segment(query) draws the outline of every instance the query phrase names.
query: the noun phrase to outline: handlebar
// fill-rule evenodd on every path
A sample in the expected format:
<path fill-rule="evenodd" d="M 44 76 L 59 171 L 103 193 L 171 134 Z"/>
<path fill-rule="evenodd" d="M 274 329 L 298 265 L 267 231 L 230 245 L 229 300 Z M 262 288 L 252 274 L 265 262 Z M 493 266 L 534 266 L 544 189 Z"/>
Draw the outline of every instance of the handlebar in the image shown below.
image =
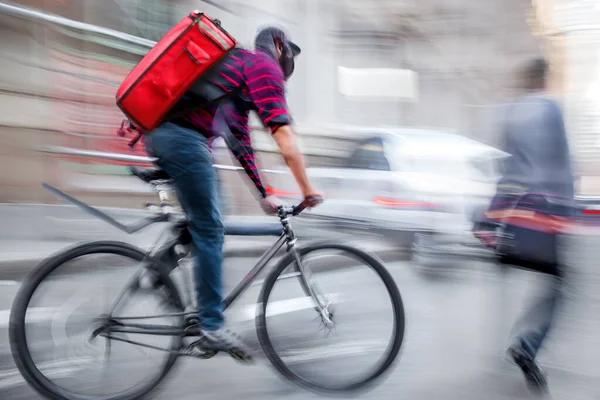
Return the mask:
<path fill-rule="evenodd" d="M 320 204 L 325 200 L 320 196 L 311 196 L 306 198 L 302 202 L 295 206 L 288 206 L 290 207 L 281 206 L 278 208 L 280 217 L 285 217 L 291 215 L 296 216 L 303 212 L 305 209 L 315 207 Z"/>

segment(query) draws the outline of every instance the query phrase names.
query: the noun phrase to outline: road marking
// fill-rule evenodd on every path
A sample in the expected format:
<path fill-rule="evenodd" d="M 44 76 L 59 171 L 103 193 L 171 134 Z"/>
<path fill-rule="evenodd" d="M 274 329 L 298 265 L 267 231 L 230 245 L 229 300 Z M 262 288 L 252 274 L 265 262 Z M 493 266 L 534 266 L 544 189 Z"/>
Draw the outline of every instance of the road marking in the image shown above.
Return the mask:
<path fill-rule="evenodd" d="M 0 253 L 0 258 L 4 264 L 11 262 L 19 262 L 23 261 L 28 262 L 32 262 L 32 261 L 36 263 L 41 260 L 48 257 L 56 251 L 56 246 L 52 250 L 44 251 L 20 252 L 4 253 Z"/>
<path fill-rule="evenodd" d="M 56 318 L 52 319 L 51 326 L 51 336 L 56 346 L 60 346 L 62 342 L 63 343 L 67 343 L 69 339 L 67 332 L 66 324 L 68 316 L 72 313 L 76 311 L 82 303 L 75 300 L 80 296 L 81 291 L 77 291 L 65 301 L 64 306 L 67 309 L 62 311 L 63 318 Z M 58 341 L 59 336 L 63 341 L 61 342 Z M 89 291 L 87 295 L 90 295 Z M 86 291 L 82 288 L 81 290 Z"/>
<path fill-rule="evenodd" d="M 57 308 L 36 307 L 27 309 L 26 319 L 26 323 L 35 323 L 47 321 L 51 321 L 56 315 Z M 9 325 L 11 309 L 7 310 L 0 310 L 0 327 L 6 327 Z"/>
<path fill-rule="evenodd" d="M 312 297 L 301 297 L 297 298 L 269 302 L 267 306 L 267 317 L 289 313 L 306 309 L 310 309 L 314 307 L 314 303 Z M 257 307 L 262 307 L 262 303 L 257 303 L 242 307 L 239 311 L 235 312 L 230 318 L 239 322 L 254 320 L 257 312 Z M 332 303 L 339 303 L 343 301 L 337 292 L 329 295 L 328 296 Z"/>
<path fill-rule="evenodd" d="M 380 355 L 377 350 L 381 351 L 388 346 L 388 342 L 381 340 L 354 340 L 352 341 L 338 342 L 325 345 L 315 346 L 305 350 L 290 350 L 281 352 L 280 357 L 287 363 L 300 363 L 314 361 L 322 359 L 328 359 L 342 357 L 349 357 L 366 354 L 371 354 Z"/>
<path fill-rule="evenodd" d="M 65 360 L 48 362 L 37 365 L 38 369 L 43 372 L 44 376 L 50 379 L 63 378 L 75 375 L 79 371 L 83 370 L 86 366 L 94 364 L 95 360 L 91 358 L 82 358 L 75 360 Z M 0 370 L 0 389 L 6 389 L 21 386 L 26 384 L 25 380 L 18 369 L 13 369 L 9 370 Z"/>
<path fill-rule="evenodd" d="M 311 297 L 301 297 L 270 302 L 267 307 L 267 317 L 269 317 L 314 308 L 314 303 Z M 53 321 L 53 328 L 64 328 L 63 326 L 55 324 L 62 322 L 58 317 L 68 315 L 68 313 L 63 312 L 57 313 L 61 308 L 47 307 L 27 308 L 26 323 L 37 323 L 47 321 Z M 260 303 L 243 306 L 238 310 L 233 312 L 229 318 L 239 322 L 254 320 L 256 316 L 257 307 L 262 307 Z M 0 327 L 6 327 L 9 325 L 11 309 L 0 310 Z M 338 293 L 328 294 L 328 298 L 333 304 L 343 302 Z M 61 330 L 53 329 L 53 334 Z M 75 304 L 78 302 L 72 301 L 71 304 Z"/>
<path fill-rule="evenodd" d="M 0 286 L 15 286 L 19 284 L 19 282 L 10 280 L 0 280 Z"/>
<path fill-rule="evenodd" d="M 99 219 L 92 216 L 88 218 L 75 218 L 57 217 L 47 216 L 46 218 L 51 220 L 63 222 L 77 222 L 88 223 L 92 221 L 99 221 L 104 223 L 103 221 Z"/>

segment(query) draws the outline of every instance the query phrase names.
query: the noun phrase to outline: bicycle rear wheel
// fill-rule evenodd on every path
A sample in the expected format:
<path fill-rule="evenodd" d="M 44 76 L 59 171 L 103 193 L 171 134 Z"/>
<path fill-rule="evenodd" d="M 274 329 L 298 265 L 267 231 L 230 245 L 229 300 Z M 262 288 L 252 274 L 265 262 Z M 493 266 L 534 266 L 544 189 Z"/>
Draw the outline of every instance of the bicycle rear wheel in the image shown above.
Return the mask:
<path fill-rule="evenodd" d="M 284 257 L 267 278 L 261 293 L 256 317 L 258 337 L 268 359 L 283 376 L 307 389 L 331 394 L 350 392 L 368 388 L 391 367 L 400 350 L 404 335 L 405 318 L 402 300 L 394 280 L 379 260 L 365 252 L 347 245 L 335 244 L 318 244 L 298 250 L 307 281 L 301 279 L 293 254 Z M 309 291 L 313 291 L 326 311 L 323 319 Z M 343 335 L 347 335 L 346 340 L 341 340 Z"/>
<path fill-rule="evenodd" d="M 179 295 L 170 277 L 160 272 L 161 266 L 152 266 L 158 271 L 163 286 L 161 291 L 136 287 L 138 281 L 135 277 L 145 259 L 145 253 L 137 248 L 121 242 L 92 242 L 66 250 L 42 262 L 23 283 L 13 303 L 9 327 L 12 354 L 18 369 L 29 384 L 42 395 L 51 399 L 84 400 L 108 400 L 135 399 L 148 393 L 166 376 L 176 360 L 182 341 L 181 336 L 155 337 L 115 333 L 121 339 L 143 342 L 172 351 L 153 350 L 97 335 L 98 327 L 110 319 L 106 313 L 112 310 L 121 317 L 143 315 L 142 319 L 133 322 L 155 324 L 168 322 L 170 326 L 181 327 L 183 323 Z M 36 317 L 36 311 L 44 313 L 47 318 Z M 169 316 L 144 320 L 144 318 L 165 315 Z M 109 358 L 117 363 L 109 368 Z M 102 295 L 103 290 L 111 292 L 108 296 Z M 116 297 L 123 292 L 124 297 Z"/>

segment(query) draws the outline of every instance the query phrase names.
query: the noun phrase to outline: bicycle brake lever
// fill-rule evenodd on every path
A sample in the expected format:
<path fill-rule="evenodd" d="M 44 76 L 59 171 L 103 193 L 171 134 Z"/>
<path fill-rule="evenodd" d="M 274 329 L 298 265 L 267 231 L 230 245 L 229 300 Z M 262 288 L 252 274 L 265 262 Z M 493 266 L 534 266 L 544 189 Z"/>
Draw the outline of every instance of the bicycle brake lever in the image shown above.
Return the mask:
<path fill-rule="evenodd" d="M 293 210 L 292 215 L 297 216 L 307 208 L 317 206 L 317 205 L 322 203 L 324 199 L 320 196 L 312 196 L 304 199 L 301 203 L 294 207 L 293 206 Z"/>

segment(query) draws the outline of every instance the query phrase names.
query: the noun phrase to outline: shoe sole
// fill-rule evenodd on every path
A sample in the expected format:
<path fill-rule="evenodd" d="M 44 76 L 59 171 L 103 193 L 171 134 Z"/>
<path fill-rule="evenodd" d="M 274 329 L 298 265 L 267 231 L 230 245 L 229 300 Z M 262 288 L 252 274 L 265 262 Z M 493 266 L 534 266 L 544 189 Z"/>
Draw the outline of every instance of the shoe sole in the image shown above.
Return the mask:
<path fill-rule="evenodd" d="M 229 354 L 233 358 L 237 361 L 244 363 L 253 363 L 253 357 L 246 352 L 236 347 L 226 349 L 224 348 L 219 348 L 208 346 L 201 346 L 205 351 L 217 353 L 218 352 L 224 352 Z"/>
<path fill-rule="evenodd" d="M 228 353 L 233 359 L 241 363 L 249 364 L 254 362 L 253 357 L 246 353 L 237 349 L 222 350 L 218 350 L 210 348 L 202 347 L 203 353 L 197 353 L 189 351 L 185 349 L 180 350 L 179 355 L 182 356 L 186 356 L 201 359 L 209 359 L 215 356 L 217 353 L 222 352 Z"/>
<path fill-rule="evenodd" d="M 247 364 L 251 364 L 254 360 L 253 357 L 246 353 L 247 352 L 240 351 L 237 349 L 230 349 L 228 352 L 231 357 L 235 360 L 241 363 Z"/>

